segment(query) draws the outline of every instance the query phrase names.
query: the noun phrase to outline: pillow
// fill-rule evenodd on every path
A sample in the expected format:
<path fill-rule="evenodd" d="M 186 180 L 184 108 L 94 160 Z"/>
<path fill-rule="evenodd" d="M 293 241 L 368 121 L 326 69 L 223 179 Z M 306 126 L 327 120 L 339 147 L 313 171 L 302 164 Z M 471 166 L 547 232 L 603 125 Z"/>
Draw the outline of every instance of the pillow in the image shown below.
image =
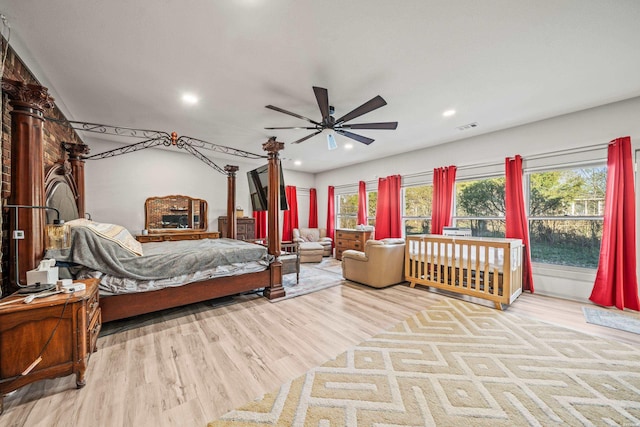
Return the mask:
<path fill-rule="evenodd" d="M 306 241 L 311 242 L 317 242 L 319 239 L 319 230 L 317 229 L 301 229 L 300 231 L 301 237 L 303 237 Z"/>
<path fill-rule="evenodd" d="M 139 256 L 143 255 L 142 247 L 141 243 L 136 240 L 127 229 L 119 225 L 96 222 L 83 218 L 72 220 L 66 223 L 71 227 L 84 227 L 90 230 L 100 236 L 116 243 L 133 254 Z"/>

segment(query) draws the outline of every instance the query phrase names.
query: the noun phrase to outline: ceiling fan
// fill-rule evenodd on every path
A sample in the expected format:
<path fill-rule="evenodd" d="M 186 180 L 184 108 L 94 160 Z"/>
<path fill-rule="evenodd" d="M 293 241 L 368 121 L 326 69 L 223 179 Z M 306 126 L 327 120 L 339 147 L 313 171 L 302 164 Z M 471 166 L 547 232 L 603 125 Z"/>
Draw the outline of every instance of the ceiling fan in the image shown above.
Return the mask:
<path fill-rule="evenodd" d="M 274 130 L 285 129 L 304 129 L 316 131 L 291 143 L 297 144 L 307 140 L 316 135 L 320 134 L 326 129 L 332 130 L 337 133 L 367 145 L 371 144 L 375 140 L 364 136 L 347 131 L 346 129 L 387 129 L 392 130 L 397 128 L 398 122 L 385 122 L 371 123 L 349 124 L 347 122 L 360 116 L 377 109 L 387 104 L 385 100 L 379 95 L 375 97 L 336 120 L 333 116 L 334 112 L 334 107 L 329 105 L 327 89 L 313 86 L 313 89 L 322 117 L 321 121 L 316 121 L 295 113 L 268 104 L 266 108 L 296 117 L 310 122 L 314 126 L 298 127 L 268 127 L 264 129 Z M 338 148 L 332 133 L 327 133 L 328 146 L 330 150 Z"/>

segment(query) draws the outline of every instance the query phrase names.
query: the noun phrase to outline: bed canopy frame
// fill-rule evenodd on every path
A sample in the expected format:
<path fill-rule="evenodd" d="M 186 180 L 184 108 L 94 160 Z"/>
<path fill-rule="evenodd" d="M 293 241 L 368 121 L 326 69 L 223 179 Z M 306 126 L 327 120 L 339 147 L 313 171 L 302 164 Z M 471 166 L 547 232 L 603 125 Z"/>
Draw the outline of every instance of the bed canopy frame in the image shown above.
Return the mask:
<path fill-rule="evenodd" d="M 187 151 L 219 172 L 227 175 L 227 216 L 229 220 L 228 237 L 236 238 L 236 173 L 239 168 L 231 164 L 221 168 L 196 149 L 201 148 L 252 159 L 268 158 L 269 188 L 279 188 L 280 172 L 279 152 L 285 147 L 273 137 L 261 146 L 267 152 L 266 156 L 217 145 L 193 138 L 162 132 L 133 129 L 79 122 L 65 122 L 73 129 L 106 134 L 143 137 L 145 141 L 88 157 L 89 149 L 85 144 L 62 143 L 63 151 L 62 157 L 44 175 L 44 111 L 55 106 L 45 87 L 8 79 L 2 79 L 2 89 L 8 96 L 11 107 L 11 137 L 12 171 L 10 204 L 43 206 L 58 186 L 66 185 L 73 196 L 78 217 L 84 217 L 85 211 L 84 196 L 84 174 L 85 160 L 110 157 L 160 145 L 174 145 Z M 280 254 L 279 219 L 278 215 L 279 191 L 270 191 L 268 203 L 268 253 L 276 258 L 265 271 L 237 276 L 223 277 L 150 292 L 109 296 L 100 299 L 103 321 L 109 321 L 233 294 L 264 288 L 263 295 L 270 299 L 286 295 L 282 283 L 282 266 L 278 258 Z M 27 232 L 15 250 L 20 252 L 18 269 L 21 273 L 20 280 L 24 279 L 27 271 L 36 267 L 44 254 L 44 211 L 27 209 L 18 211 L 18 221 Z M 10 271 L 9 277 L 16 277 L 15 272 Z M 49 120 L 58 123 L 66 123 L 56 120 Z"/>

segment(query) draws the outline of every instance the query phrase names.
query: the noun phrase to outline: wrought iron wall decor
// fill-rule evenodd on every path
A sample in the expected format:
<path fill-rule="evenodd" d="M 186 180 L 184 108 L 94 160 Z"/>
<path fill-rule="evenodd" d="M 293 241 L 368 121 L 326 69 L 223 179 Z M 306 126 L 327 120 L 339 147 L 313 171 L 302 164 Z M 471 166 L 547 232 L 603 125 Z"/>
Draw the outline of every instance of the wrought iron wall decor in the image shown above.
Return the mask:
<path fill-rule="evenodd" d="M 198 150 L 198 148 L 249 159 L 266 159 L 267 156 L 216 144 L 187 136 L 178 136 L 176 132 L 169 133 L 162 131 L 139 129 L 85 122 L 61 120 L 45 116 L 45 120 L 57 123 L 75 130 L 101 134 L 135 138 L 145 138 L 145 140 L 119 148 L 88 156 L 82 156 L 82 160 L 95 160 L 108 158 L 162 145 L 169 147 L 174 146 L 188 152 L 201 161 L 224 175 L 230 174 Z"/>

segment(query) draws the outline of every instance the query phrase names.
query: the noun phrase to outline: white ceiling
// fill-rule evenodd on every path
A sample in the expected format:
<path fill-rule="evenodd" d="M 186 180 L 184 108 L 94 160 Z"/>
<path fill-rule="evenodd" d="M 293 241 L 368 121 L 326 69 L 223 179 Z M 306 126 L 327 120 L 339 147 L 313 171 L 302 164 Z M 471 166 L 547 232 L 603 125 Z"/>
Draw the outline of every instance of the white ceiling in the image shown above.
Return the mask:
<path fill-rule="evenodd" d="M 292 159 L 302 160 L 301 171 L 318 172 L 527 123 L 640 95 L 640 1 L 636 0 L 270 0 L 0 0 L 0 10 L 11 26 L 10 44 L 55 98 L 67 119 L 172 132 L 262 154 L 261 144 L 272 134 L 285 144 L 285 168 L 295 168 Z M 289 144 L 311 132 L 304 130 L 264 130 L 269 126 L 307 126 L 305 121 L 264 108 L 268 103 L 318 121 L 321 117 L 311 86 L 326 87 L 337 118 L 379 94 L 389 104 L 351 122 L 399 121 L 398 130 L 364 130 L 355 132 L 376 139 L 369 147 L 338 135 L 339 150 L 329 151 L 323 134 L 298 144 Z M 179 98 L 186 90 L 197 94 L 201 100 L 196 106 L 185 107 Z M 456 127 L 477 121 L 478 128 L 461 132 Z M 455 117 L 443 118 L 443 110 L 457 109 Z M 344 150 L 344 142 L 354 142 L 353 150 Z"/>

